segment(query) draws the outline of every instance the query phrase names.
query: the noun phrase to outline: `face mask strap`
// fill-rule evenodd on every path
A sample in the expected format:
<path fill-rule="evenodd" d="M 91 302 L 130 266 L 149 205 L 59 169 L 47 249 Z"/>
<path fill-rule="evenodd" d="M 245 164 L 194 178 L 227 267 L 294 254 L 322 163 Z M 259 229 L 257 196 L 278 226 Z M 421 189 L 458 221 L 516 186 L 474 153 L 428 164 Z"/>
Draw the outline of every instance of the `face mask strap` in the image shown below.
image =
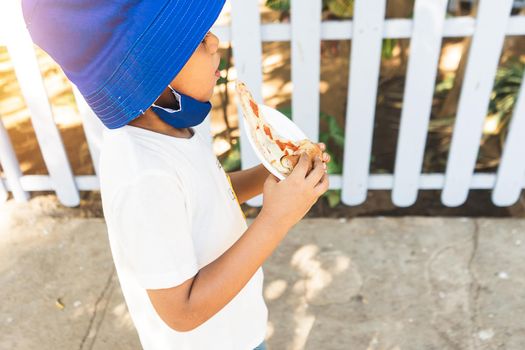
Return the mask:
<path fill-rule="evenodd" d="M 181 101 L 182 103 L 182 98 L 180 94 L 175 90 L 172 88 L 170 84 L 168 86 L 170 89 L 175 99 L 175 109 L 163 107 L 155 104 L 154 102 L 152 105 L 153 106 L 165 110 L 172 113 L 174 112 L 178 112 L 182 110 Z"/>

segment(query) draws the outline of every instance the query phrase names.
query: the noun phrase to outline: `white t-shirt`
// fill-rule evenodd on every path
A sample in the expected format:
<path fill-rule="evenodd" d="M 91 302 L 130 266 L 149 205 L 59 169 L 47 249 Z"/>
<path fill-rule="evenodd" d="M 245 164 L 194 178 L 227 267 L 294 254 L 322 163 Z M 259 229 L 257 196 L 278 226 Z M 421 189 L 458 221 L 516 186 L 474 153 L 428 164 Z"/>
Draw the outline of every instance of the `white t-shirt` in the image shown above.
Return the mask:
<path fill-rule="evenodd" d="M 198 350 L 203 349 L 240 350 L 252 350 L 264 340 L 268 313 L 262 294 L 263 272 L 261 267 L 236 297 L 208 321 L 190 332 L 177 332 L 166 325 L 155 311 L 145 289 L 160 289 L 174 287 L 195 276 L 199 270 L 216 259 L 237 241 L 247 228 L 247 224 L 228 177 L 214 154 L 210 144 L 198 130 L 193 127 L 194 135 L 188 139 L 172 137 L 132 126 L 125 126 L 115 130 L 105 130 L 100 162 L 100 181 L 103 207 L 113 259 L 127 306 L 139 335 L 143 348 L 147 350 Z"/>

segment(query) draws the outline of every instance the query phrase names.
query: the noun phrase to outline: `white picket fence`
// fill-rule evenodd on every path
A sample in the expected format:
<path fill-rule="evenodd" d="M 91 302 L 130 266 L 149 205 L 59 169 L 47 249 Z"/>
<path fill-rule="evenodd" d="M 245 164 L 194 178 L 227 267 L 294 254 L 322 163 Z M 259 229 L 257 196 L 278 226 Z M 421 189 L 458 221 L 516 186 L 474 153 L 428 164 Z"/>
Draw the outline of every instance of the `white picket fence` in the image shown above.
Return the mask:
<path fill-rule="evenodd" d="M 517 201 L 525 184 L 525 88 L 521 90 L 498 171 L 492 174 L 474 172 L 485 117 L 505 36 L 525 35 L 525 16 L 510 16 L 513 0 L 481 0 L 477 18 L 466 17 L 446 18 L 447 0 L 416 0 L 413 19 L 385 19 L 386 0 L 355 0 L 354 20 L 321 21 L 321 0 L 291 0 L 291 23 L 261 24 L 258 0 L 231 0 L 231 25 L 212 28 L 223 41 L 231 41 L 238 77 L 250 86 L 257 100 L 262 101 L 262 42 L 291 41 L 293 94 L 292 99 L 293 119 L 312 140 L 319 140 L 320 79 L 320 40 L 352 40 L 345 132 L 345 145 L 343 174 L 330 176 L 331 189 L 342 189 L 342 202 L 348 205 L 357 205 L 365 202 L 368 190 L 392 190 L 392 201 L 399 206 L 408 206 L 414 203 L 420 190 L 442 190 L 442 203 L 448 206 L 462 205 L 471 189 L 491 189 L 493 203 L 499 206 L 509 206 Z M 18 2 L 9 0 L 0 4 L 0 45 L 6 45 L 13 60 L 18 80 L 30 111 L 33 124 L 49 175 L 23 175 L 4 127 L 0 124 L 0 162 L 4 171 L 0 184 L 0 197 L 6 198 L 10 190 L 16 200 L 27 200 L 29 191 L 53 190 L 64 205 L 75 206 L 79 204 L 79 190 L 99 190 L 97 176 L 73 176 L 46 95 L 31 42 L 22 21 Z M 421 174 L 432 100 L 442 37 L 473 37 L 446 171 L 446 173 Z M 397 38 L 412 39 L 394 174 L 370 174 L 369 170 L 382 43 L 383 38 Z M 75 88 L 75 95 L 83 120 L 90 151 L 97 170 L 102 126 Z M 244 127 L 240 122 L 242 165 L 244 169 L 259 163 L 246 139 Z M 261 205 L 261 196 L 249 202 L 253 205 Z"/>

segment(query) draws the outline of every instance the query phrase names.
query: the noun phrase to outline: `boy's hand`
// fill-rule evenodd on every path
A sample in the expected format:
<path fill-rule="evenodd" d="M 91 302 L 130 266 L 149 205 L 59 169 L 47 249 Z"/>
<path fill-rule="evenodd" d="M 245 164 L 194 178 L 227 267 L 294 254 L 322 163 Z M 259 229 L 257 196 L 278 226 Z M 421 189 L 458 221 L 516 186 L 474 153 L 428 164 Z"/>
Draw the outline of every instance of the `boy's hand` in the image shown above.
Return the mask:
<path fill-rule="evenodd" d="M 322 161 L 325 163 L 331 162 L 330 161 L 331 159 L 329 154 L 327 153 L 325 153 L 326 147 L 327 146 L 323 143 L 319 143 L 317 144 L 323 153 Z"/>
<path fill-rule="evenodd" d="M 264 184 L 263 195 L 263 206 L 260 214 L 266 216 L 288 228 L 290 228 L 303 218 L 320 196 L 327 191 L 329 184 L 328 176 L 323 162 L 318 156 L 314 161 L 314 165 L 311 171 L 308 172 L 311 162 L 307 155 L 302 154 L 298 163 L 290 175 L 285 179 L 281 181 L 273 175 L 268 176 Z"/>

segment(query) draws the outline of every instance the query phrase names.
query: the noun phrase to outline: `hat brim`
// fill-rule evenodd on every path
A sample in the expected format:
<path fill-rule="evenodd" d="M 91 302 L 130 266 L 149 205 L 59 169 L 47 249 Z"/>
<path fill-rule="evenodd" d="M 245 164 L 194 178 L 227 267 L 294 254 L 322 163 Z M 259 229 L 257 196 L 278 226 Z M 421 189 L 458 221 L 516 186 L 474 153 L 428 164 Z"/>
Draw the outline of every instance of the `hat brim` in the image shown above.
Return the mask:
<path fill-rule="evenodd" d="M 173 0 L 167 2 L 155 19 L 142 35 L 136 41 L 124 60 L 99 90 L 85 97 L 87 102 L 106 127 L 113 129 L 121 127 L 143 114 L 146 109 L 150 107 L 181 70 L 197 48 L 218 17 L 224 5 L 225 0 Z"/>

